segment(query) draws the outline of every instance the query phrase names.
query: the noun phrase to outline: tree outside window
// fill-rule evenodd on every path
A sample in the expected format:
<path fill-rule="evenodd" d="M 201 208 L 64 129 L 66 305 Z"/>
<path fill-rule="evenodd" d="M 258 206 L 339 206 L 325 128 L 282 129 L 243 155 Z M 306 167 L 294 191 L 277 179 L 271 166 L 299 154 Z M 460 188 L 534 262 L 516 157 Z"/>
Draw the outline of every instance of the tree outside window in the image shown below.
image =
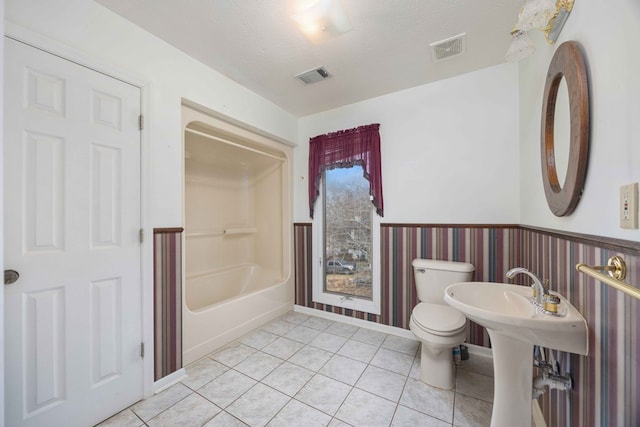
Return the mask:
<path fill-rule="evenodd" d="M 362 166 L 355 165 L 349 168 L 338 168 L 324 171 L 324 229 L 325 243 L 324 247 L 325 271 L 325 291 L 363 298 L 372 299 L 372 267 L 371 263 L 372 241 L 372 220 L 373 208 L 369 191 L 369 183 L 363 176 Z"/>

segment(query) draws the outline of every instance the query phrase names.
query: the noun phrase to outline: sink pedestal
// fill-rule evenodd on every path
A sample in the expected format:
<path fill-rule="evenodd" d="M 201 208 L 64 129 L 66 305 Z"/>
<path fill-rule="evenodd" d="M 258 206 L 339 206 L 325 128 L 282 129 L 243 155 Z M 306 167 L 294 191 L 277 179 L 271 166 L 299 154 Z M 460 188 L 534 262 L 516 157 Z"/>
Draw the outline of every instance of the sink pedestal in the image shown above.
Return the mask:
<path fill-rule="evenodd" d="M 533 345 L 529 342 L 523 341 L 500 331 L 487 329 L 490 338 L 493 351 L 494 379 L 494 398 L 491 422 L 491 427 L 530 426 L 532 413 Z"/>

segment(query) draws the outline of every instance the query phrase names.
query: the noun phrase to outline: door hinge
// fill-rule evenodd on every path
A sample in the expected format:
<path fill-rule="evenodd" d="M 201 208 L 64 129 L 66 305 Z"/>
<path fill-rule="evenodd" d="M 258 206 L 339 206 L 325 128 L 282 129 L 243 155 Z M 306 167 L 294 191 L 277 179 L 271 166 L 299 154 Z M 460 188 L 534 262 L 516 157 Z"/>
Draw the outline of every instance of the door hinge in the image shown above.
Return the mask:
<path fill-rule="evenodd" d="M 144 230 L 142 227 L 139 231 L 139 242 L 142 243 L 144 242 Z"/>
<path fill-rule="evenodd" d="M 144 117 L 141 113 L 139 116 L 139 130 L 143 130 L 144 128 Z"/>
<path fill-rule="evenodd" d="M 140 351 L 140 357 L 143 358 L 144 358 L 145 353 L 144 342 L 141 342 Z"/>

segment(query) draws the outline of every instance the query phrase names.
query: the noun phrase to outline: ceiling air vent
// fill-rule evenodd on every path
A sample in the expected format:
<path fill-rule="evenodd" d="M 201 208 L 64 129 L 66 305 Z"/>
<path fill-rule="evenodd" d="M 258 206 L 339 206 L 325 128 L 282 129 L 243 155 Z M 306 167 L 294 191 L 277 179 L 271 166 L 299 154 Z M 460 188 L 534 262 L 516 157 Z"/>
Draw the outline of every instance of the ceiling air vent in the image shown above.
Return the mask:
<path fill-rule="evenodd" d="M 299 79 L 306 84 L 310 84 L 326 79 L 330 77 L 330 75 L 324 67 L 319 67 L 299 74 L 294 77 Z"/>
<path fill-rule="evenodd" d="M 463 54 L 465 51 L 466 32 L 453 37 L 430 44 L 431 49 L 432 59 L 435 62 L 441 61 L 449 58 Z"/>

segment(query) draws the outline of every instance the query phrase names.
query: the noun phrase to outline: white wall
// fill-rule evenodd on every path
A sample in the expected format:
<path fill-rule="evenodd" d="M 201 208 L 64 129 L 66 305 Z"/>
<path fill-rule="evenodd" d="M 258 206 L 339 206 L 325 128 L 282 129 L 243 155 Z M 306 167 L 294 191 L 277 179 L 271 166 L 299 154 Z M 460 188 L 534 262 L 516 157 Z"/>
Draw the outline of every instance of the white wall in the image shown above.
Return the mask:
<path fill-rule="evenodd" d="M 380 123 L 383 183 L 385 210 L 384 223 L 518 223 L 518 119 L 517 108 L 518 86 L 517 65 L 504 64 L 498 66 L 357 103 L 300 119 L 298 146 L 295 150 L 294 183 L 295 221 L 309 221 L 307 182 L 308 142 L 310 137 L 325 133 L 372 123 Z"/>
<path fill-rule="evenodd" d="M 5 385 L 4 376 L 4 286 L 0 290 L 0 423 L 4 423 L 4 414 L 5 410 L 4 403 L 4 383 Z M 3 217 L 4 210 L 0 210 L 0 241 L 2 244 L 0 247 L 0 269 L 4 271 L 4 215 Z M 4 87 L 4 40 L 0 44 L 0 87 Z M 4 96 L 0 101 L 0 140 L 3 141 L 4 138 L 3 120 L 4 116 Z M 4 0 L 0 0 L 0 34 L 4 34 Z M 4 200 L 3 191 L 4 186 L 3 179 L 3 173 L 0 176 L 0 200 Z M 4 165 L 3 150 L 0 150 L 0 164 Z M 2 147 L 4 147 L 4 143 L 2 142 Z"/>
<path fill-rule="evenodd" d="M 185 98 L 281 138 L 295 142 L 297 130 L 295 117 L 139 28 L 91 0 L 7 0 L 5 15 L 7 22 L 15 24 L 72 48 L 94 65 L 99 64 L 131 75 L 135 79 L 149 85 L 150 98 L 147 125 L 150 131 L 151 159 L 151 195 L 149 208 L 151 225 L 161 227 L 182 225 L 182 171 L 181 99 Z"/>
<path fill-rule="evenodd" d="M 537 53 L 519 63 L 520 97 L 520 208 L 522 224 L 638 241 L 640 234 L 639 230 L 624 230 L 619 228 L 619 186 L 640 180 L 640 57 L 637 53 L 636 41 L 640 39 L 640 3 L 636 0 L 578 0 L 556 45 L 551 46 L 546 43 L 541 32 L 534 31 Z M 583 46 L 589 77 L 591 105 L 591 136 L 589 162 L 584 194 L 573 215 L 565 218 L 555 217 L 547 207 L 543 189 L 540 159 L 540 124 L 543 92 L 547 68 L 558 45 L 566 40 L 575 40 Z"/>

